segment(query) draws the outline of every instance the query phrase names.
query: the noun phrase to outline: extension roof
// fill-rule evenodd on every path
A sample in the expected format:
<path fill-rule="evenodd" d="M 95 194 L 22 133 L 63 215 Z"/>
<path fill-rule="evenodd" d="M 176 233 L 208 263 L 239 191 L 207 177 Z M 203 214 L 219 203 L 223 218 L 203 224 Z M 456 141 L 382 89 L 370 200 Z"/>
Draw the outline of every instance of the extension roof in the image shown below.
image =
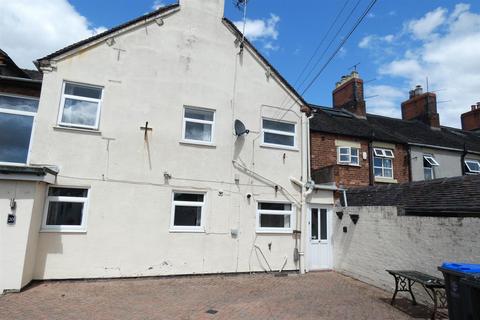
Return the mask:
<path fill-rule="evenodd" d="M 347 200 L 348 206 L 396 206 L 405 209 L 405 214 L 430 216 L 434 215 L 459 216 L 475 216 L 480 217 L 480 175 L 468 175 L 463 176 L 425 181 L 396 184 L 382 185 L 357 188 L 352 188 L 347 190 Z"/>
<path fill-rule="evenodd" d="M 44 57 L 37 60 L 36 64 L 38 68 L 42 61 L 47 61 L 81 47 L 94 41 L 99 40 L 125 28 L 154 17 L 160 14 L 166 13 L 181 7 L 178 3 L 163 7 L 159 9 L 112 28 L 106 31 L 70 45 Z M 286 87 L 290 91 L 295 95 L 298 102 L 305 106 L 309 105 L 303 98 L 288 82 L 254 46 L 251 43 L 248 39 L 244 38 L 244 42 L 276 76 Z M 233 22 L 226 18 L 223 18 L 223 22 L 233 31 L 237 38 L 242 39 L 243 35 L 239 29 L 235 26 Z"/>
<path fill-rule="evenodd" d="M 37 80 L 42 80 L 42 76 L 43 76 L 41 72 L 35 70 L 23 69 L 17 66 L 16 64 L 6 52 L 0 49 L 0 56 L 3 56 L 6 62 L 4 65 L 0 65 L 0 76 L 16 78 L 24 79 Z"/>
<path fill-rule="evenodd" d="M 417 120 L 405 120 L 371 114 L 367 114 L 366 119 L 359 118 L 348 111 L 313 105 L 309 105 L 314 109 L 314 116 L 310 121 L 310 130 L 313 131 L 335 134 L 379 141 L 396 143 L 425 145 L 436 147 L 450 148 L 460 150 L 464 150 L 464 145 L 467 150 L 475 152 L 480 152 L 480 135 L 475 133 L 454 128 L 442 126 L 438 129 L 433 129 L 429 126 Z"/>

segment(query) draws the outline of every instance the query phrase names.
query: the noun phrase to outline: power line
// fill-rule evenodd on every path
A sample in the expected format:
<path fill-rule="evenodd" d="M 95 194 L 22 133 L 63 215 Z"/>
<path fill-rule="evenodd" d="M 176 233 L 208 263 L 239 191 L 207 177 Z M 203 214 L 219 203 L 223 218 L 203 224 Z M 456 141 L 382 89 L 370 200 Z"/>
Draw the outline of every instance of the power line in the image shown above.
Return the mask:
<path fill-rule="evenodd" d="M 310 82 L 307 86 L 300 94 L 302 96 L 309 90 L 319 77 L 326 68 L 335 57 L 340 50 L 348 40 L 361 23 L 371 10 L 378 0 L 372 0 L 361 16 L 357 20 L 355 24 L 348 34 L 344 38 L 337 47 L 336 49 L 315 76 Z M 296 98 L 291 107 L 287 110 L 285 112 L 280 119 L 283 119 L 286 114 L 291 110 L 298 101 Z"/>

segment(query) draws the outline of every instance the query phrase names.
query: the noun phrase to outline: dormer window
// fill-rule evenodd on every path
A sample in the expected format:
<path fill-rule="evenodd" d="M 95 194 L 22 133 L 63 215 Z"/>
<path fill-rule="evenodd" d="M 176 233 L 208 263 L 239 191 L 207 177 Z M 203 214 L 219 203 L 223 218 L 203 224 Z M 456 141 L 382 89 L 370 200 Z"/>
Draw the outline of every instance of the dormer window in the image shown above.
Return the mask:
<path fill-rule="evenodd" d="M 435 172 L 434 167 L 439 166 L 439 164 L 432 155 L 424 155 L 423 158 L 424 172 L 424 176 L 425 180 L 430 180 L 435 179 Z"/>
<path fill-rule="evenodd" d="M 480 161 L 478 160 L 465 160 L 465 165 L 467 173 L 476 174 L 480 174 Z"/>

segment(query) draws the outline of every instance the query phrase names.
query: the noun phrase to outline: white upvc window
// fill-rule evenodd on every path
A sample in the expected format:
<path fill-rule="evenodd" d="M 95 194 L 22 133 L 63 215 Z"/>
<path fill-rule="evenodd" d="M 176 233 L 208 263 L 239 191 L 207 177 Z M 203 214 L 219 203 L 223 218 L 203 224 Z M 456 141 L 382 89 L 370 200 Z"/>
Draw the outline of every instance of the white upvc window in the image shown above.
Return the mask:
<path fill-rule="evenodd" d="M 61 126 L 98 130 L 101 107 L 102 102 L 103 88 L 98 86 L 80 84 L 69 82 L 64 82 L 63 86 L 60 110 L 58 118 L 58 124 Z"/>
<path fill-rule="evenodd" d="M 1 93 L 0 96 L 0 164 L 6 164 L 23 165 L 28 164 L 32 137 L 34 129 L 35 119 L 39 103 L 38 99 L 22 96 Z"/>
<path fill-rule="evenodd" d="M 295 222 L 295 214 L 294 212 L 295 208 L 292 203 L 285 202 L 264 201 L 258 202 L 257 213 L 257 229 L 256 227 L 258 233 L 289 233 L 293 232 L 293 226 Z"/>
<path fill-rule="evenodd" d="M 374 159 L 373 168 L 375 177 L 389 178 L 393 179 L 393 162 L 394 154 L 392 150 L 390 149 L 374 148 Z"/>
<path fill-rule="evenodd" d="M 472 173 L 479 174 L 480 172 L 480 161 L 478 160 L 465 160 L 465 165 L 468 171 L 468 173 Z"/>
<path fill-rule="evenodd" d="M 52 186 L 48 188 L 44 214 L 42 225 L 42 231 L 61 232 L 85 232 L 86 230 L 88 208 L 89 196 L 89 188 Z"/>
<path fill-rule="evenodd" d="M 175 191 L 172 195 L 172 207 L 170 231 L 185 232 L 204 232 L 204 221 L 205 219 L 204 214 L 206 201 L 205 200 L 206 194 L 202 193 L 183 191 Z"/>
<path fill-rule="evenodd" d="M 262 145 L 266 146 L 279 147 L 283 148 L 292 149 L 296 148 L 296 124 L 294 123 L 262 118 Z"/>
<path fill-rule="evenodd" d="M 185 142 L 205 144 L 214 144 L 215 120 L 215 111 L 207 109 L 202 108 L 198 108 L 188 106 L 184 107 L 183 128 L 182 138 Z"/>
<path fill-rule="evenodd" d="M 354 147 L 338 147 L 337 150 L 337 155 L 338 163 L 341 164 L 351 165 L 358 166 L 359 164 L 359 149 Z"/>
<path fill-rule="evenodd" d="M 435 172 L 434 167 L 439 166 L 439 164 L 432 155 L 424 155 L 423 157 L 424 175 L 424 179 L 426 180 L 430 180 L 435 179 Z"/>

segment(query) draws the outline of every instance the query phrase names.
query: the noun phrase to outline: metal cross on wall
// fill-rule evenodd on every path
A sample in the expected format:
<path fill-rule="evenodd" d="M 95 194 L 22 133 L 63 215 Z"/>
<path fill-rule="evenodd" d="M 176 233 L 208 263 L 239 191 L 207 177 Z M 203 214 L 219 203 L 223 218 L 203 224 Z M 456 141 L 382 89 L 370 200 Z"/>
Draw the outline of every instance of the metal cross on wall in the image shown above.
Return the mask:
<path fill-rule="evenodd" d="M 126 52 L 126 50 L 119 48 L 114 48 L 112 49 L 117 50 L 118 54 L 117 52 L 117 61 L 119 61 L 121 56 L 121 53 Z"/>
<path fill-rule="evenodd" d="M 140 130 L 144 130 L 144 139 L 147 140 L 148 140 L 148 131 L 153 131 L 153 128 L 149 128 L 148 126 L 149 122 L 147 121 L 145 124 L 145 126 L 140 127 Z"/>

